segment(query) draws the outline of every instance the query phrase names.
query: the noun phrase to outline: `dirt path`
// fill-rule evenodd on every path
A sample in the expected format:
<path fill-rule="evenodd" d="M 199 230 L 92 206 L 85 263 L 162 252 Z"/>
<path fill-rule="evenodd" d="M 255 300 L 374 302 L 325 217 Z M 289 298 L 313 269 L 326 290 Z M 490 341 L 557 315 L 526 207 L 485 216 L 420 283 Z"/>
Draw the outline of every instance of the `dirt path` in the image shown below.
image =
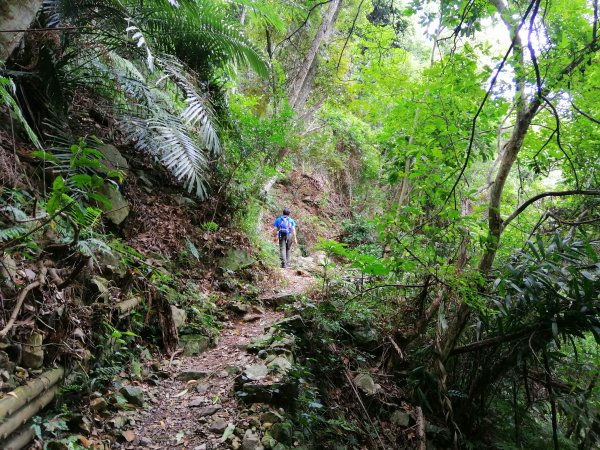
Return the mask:
<path fill-rule="evenodd" d="M 248 429 L 257 425 L 252 409 L 240 404 L 234 397 L 234 379 L 246 366 L 256 363 L 259 357 L 244 350 L 252 339 L 263 334 L 275 322 L 283 318 L 283 314 L 266 307 L 255 309 L 243 318 L 228 322 L 219 339 L 217 346 L 197 356 L 188 357 L 176 356 L 172 361 L 165 359 L 161 361 L 159 370 L 170 377 L 159 381 L 157 385 L 139 384 L 145 393 L 146 406 L 135 411 L 121 412 L 122 419 L 115 418 L 111 420 L 123 420 L 121 444 L 114 447 L 125 449 L 176 449 L 203 450 L 222 448 L 237 448 L 239 441 L 221 443 L 221 438 L 228 426 Z M 314 278 L 304 271 L 281 270 L 282 288 L 278 291 L 265 291 L 262 297 L 305 293 L 314 282 Z"/>

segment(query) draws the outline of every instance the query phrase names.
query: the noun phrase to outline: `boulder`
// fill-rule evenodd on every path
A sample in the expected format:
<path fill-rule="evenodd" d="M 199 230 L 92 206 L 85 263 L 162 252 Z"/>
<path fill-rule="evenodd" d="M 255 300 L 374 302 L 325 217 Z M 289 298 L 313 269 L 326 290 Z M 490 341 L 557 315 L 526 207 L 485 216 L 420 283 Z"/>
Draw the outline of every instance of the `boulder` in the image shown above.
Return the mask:
<path fill-rule="evenodd" d="M 121 224 L 126 219 L 129 214 L 130 210 L 129 204 L 120 191 L 114 187 L 108 184 L 104 184 L 99 190 L 98 192 L 109 200 L 111 204 L 110 209 L 103 205 L 101 206 L 107 218 L 116 225 Z"/>
<path fill-rule="evenodd" d="M 226 371 L 228 375 L 237 375 L 241 373 L 242 373 L 242 369 L 234 364 L 230 364 L 225 367 L 225 371 Z"/>
<path fill-rule="evenodd" d="M 289 422 L 281 422 L 277 423 L 274 423 L 269 431 L 275 440 L 284 443 L 291 443 L 293 435 L 293 425 Z"/>
<path fill-rule="evenodd" d="M 252 322 L 258 321 L 259 320 L 263 317 L 262 314 L 247 314 L 242 317 L 242 321 L 247 323 Z"/>
<path fill-rule="evenodd" d="M 2 264 L 0 264 L 0 273 L 2 276 L 2 280 L 7 286 L 12 287 L 14 286 L 14 281 L 17 277 L 17 267 L 16 263 L 13 258 L 9 255 L 4 255 L 3 258 L 0 258 L 2 260 Z"/>
<path fill-rule="evenodd" d="M 183 347 L 183 355 L 188 356 L 195 356 L 201 354 L 209 348 L 211 343 L 209 338 L 205 336 L 201 335 L 193 334 L 188 335 L 184 335 L 180 336 L 180 342 Z"/>
<path fill-rule="evenodd" d="M 136 406 L 143 406 L 144 402 L 144 392 L 141 388 L 132 386 L 125 386 L 120 389 L 120 392 L 127 401 L 132 404 Z"/>
<path fill-rule="evenodd" d="M 291 304 L 302 299 L 303 298 L 303 294 L 295 292 L 289 293 L 284 292 L 282 293 L 276 293 L 260 297 L 259 299 L 266 305 L 274 308 L 278 308 L 286 305 Z"/>
<path fill-rule="evenodd" d="M 249 351 L 254 351 L 258 352 L 259 351 L 267 348 L 270 346 L 274 339 L 272 332 L 268 332 L 270 333 L 265 334 L 252 339 L 251 342 L 245 347 Z"/>
<path fill-rule="evenodd" d="M 209 405 L 211 406 L 206 406 L 199 409 L 197 414 L 201 417 L 211 416 L 221 409 L 221 406 L 217 405 Z"/>
<path fill-rule="evenodd" d="M 272 343 L 270 344 L 269 349 L 279 351 L 291 350 L 294 347 L 296 339 L 294 335 L 280 335 L 275 337 Z"/>
<path fill-rule="evenodd" d="M 380 346 L 379 337 L 375 330 L 368 328 L 362 328 L 351 331 L 351 334 L 359 348 L 370 352 L 375 350 Z"/>
<path fill-rule="evenodd" d="M 90 403 L 89 407 L 92 412 L 101 412 L 105 411 L 108 407 L 108 403 L 106 399 L 102 397 L 98 397 L 90 401 Z"/>
<path fill-rule="evenodd" d="M 439 445 L 449 445 L 452 441 L 452 434 L 448 428 L 442 427 L 437 426 L 428 422 L 427 421 L 425 429 L 426 433 L 428 439 L 431 439 L 435 443 Z"/>
<path fill-rule="evenodd" d="M 235 395 L 246 404 L 261 403 L 284 407 L 292 407 L 298 395 L 298 387 L 297 383 L 291 380 L 286 380 L 285 382 L 271 383 L 262 383 L 250 382 L 244 383 L 239 376 L 236 380 Z"/>
<path fill-rule="evenodd" d="M 262 379 L 266 377 L 269 372 L 269 370 L 267 366 L 263 364 L 254 364 L 246 367 L 244 371 L 243 370 L 243 375 L 248 379 L 253 381 Z"/>
<path fill-rule="evenodd" d="M 370 395 L 374 394 L 379 390 L 380 386 L 376 385 L 370 375 L 366 373 L 360 373 L 356 375 L 353 381 L 356 386 L 361 390 L 366 393 Z"/>
<path fill-rule="evenodd" d="M 118 149 L 114 145 L 108 144 L 104 144 L 98 147 L 98 149 L 104 156 L 103 164 L 106 165 L 109 170 L 119 170 L 126 171 L 129 169 L 129 165 L 126 159 L 122 155 Z"/>
<path fill-rule="evenodd" d="M 237 248 L 231 248 L 226 254 L 220 261 L 219 266 L 224 269 L 230 271 L 235 272 L 246 267 L 250 266 L 255 263 L 255 259 L 245 250 Z"/>
<path fill-rule="evenodd" d="M 9 373 L 12 373 L 14 369 L 16 364 L 12 362 L 9 356 L 5 351 L 1 350 L 0 351 L 0 370 L 4 370 Z"/>
<path fill-rule="evenodd" d="M 27 344 L 23 344 L 22 353 L 22 363 L 26 368 L 33 369 L 38 369 L 43 366 L 44 358 L 44 352 L 42 348 L 43 338 L 42 334 L 38 333 L 33 333 L 28 337 Z"/>
<path fill-rule="evenodd" d="M 287 331 L 297 331 L 302 330 L 305 326 L 303 319 L 300 315 L 295 315 L 288 317 L 276 322 L 271 325 L 275 328 L 278 328 Z"/>
<path fill-rule="evenodd" d="M 240 302 L 235 302 L 228 305 L 227 304 L 227 308 L 235 314 L 241 315 L 250 312 L 251 308 L 251 306 L 247 304 Z"/>
<path fill-rule="evenodd" d="M 263 423 L 270 423 L 274 424 L 283 421 L 283 417 L 278 413 L 274 411 L 266 411 L 260 415 L 260 422 Z"/>
<path fill-rule="evenodd" d="M 217 434 L 223 434 L 228 425 L 228 424 L 225 420 L 221 418 L 216 418 L 209 426 L 209 431 L 210 431 Z"/>
<path fill-rule="evenodd" d="M 173 305 L 171 305 L 172 315 L 174 323 L 177 329 L 179 329 L 184 325 L 185 325 L 187 319 L 187 315 L 186 311 L 177 307 Z"/>
<path fill-rule="evenodd" d="M 127 274 L 128 267 L 121 260 L 118 256 L 111 252 L 97 252 L 95 256 L 98 266 L 103 274 L 110 274 L 112 279 L 119 278 L 119 279 L 124 278 Z"/>
<path fill-rule="evenodd" d="M 261 440 L 262 445 L 267 449 L 271 449 L 275 447 L 277 443 L 277 441 L 273 438 L 269 432 L 268 433 L 267 431 Z"/>
<path fill-rule="evenodd" d="M 210 385 L 205 383 L 201 383 L 201 384 L 196 385 L 196 392 L 203 394 L 207 392 L 210 388 L 211 387 Z"/>
<path fill-rule="evenodd" d="M 286 374 L 292 367 L 292 363 L 284 355 L 280 355 L 275 357 L 271 362 L 267 364 L 267 368 L 276 372 L 280 374 Z"/>

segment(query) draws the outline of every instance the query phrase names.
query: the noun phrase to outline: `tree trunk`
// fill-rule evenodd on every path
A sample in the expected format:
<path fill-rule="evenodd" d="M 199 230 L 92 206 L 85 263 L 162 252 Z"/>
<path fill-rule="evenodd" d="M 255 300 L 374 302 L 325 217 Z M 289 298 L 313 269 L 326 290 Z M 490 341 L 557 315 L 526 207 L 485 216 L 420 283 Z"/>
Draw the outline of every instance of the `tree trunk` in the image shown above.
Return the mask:
<path fill-rule="evenodd" d="M 535 97 L 527 106 L 523 94 L 523 79 L 521 75 L 524 66 L 523 51 L 523 44 L 517 33 L 517 27 L 506 9 L 507 7 L 503 0 L 492 0 L 508 30 L 511 37 L 514 41 L 513 55 L 515 60 L 516 80 L 516 96 L 515 100 L 516 110 L 516 121 L 511 136 L 503 146 L 498 170 L 491 188 L 488 210 L 488 233 L 485 250 L 479 264 L 479 270 L 484 278 L 489 274 L 494 261 L 503 229 L 500 211 L 503 191 L 509 175 L 533 119 L 541 106 L 541 98 Z M 463 331 L 470 317 L 471 308 L 467 303 L 461 302 L 457 310 L 457 314 L 448 331 L 444 347 L 440 355 L 441 362 L 445 364 Z"/>
<path fill-rule="evenodd" d="M 341 5 L 341 0 L 332 0 L 327 10 L 324 15 L 320 26 L 313 41 L 291 86 L 289 92 L 289 102 L 293 109 L 298 110 L 297 105 L 299 102 L 300 95 L 308 80 L 308 76 L 322 42 L 328 38 L 332 31 Z"/>

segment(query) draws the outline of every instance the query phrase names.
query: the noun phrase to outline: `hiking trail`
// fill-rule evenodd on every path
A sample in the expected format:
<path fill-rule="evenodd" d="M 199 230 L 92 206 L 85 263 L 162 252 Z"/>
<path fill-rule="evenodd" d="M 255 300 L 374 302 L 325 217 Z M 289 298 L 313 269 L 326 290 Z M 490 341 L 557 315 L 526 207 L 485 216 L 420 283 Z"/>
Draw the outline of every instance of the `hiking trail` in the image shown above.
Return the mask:
<path fill-rule="evenodd" d="M 260 296 L 263 306 L 249 305 L 243 316 L 231 317 L 221 332 L 216 346 L 196 356 L 186 356 L 176 353 L 170 358 L 166 356 L 152 363 L 152 368 L 162 379 L 131 384 L 134 392 L 145 400 L 144 407 L 133 411 L 122 411 L 111 419 L 117 429 L 121 420 L 123 442 L 114 448 L 129 449 L 159 449 L 204 450 L 222 448 L 241 448 L 253 450 L 261 450 L 259 410 L 253 405 L 249 406 L 239 401 L 235 396 L 234 381 L 247 366 L 265 365 L 258 356 L 247 351 L 247 346 L 253 339 L 265 334 L 271 325 L 283 319 L 284 315 L 275 309 L 293 298 L 305 293 L 315 284 L 315 278 L 306 271 L 299 269 L 276 269 L 281 280 L 279 290 L 265 289 Z M 316 268 L 316 262 L 310 257 L 303 258 L 299 257 L 294 265 L 310 270 Z M 243 437 L 235 437 L 221 442 L 221 438 L 232 432 L 234 425 L 237 429 L 254 430 Z M 278 373 L 270 373 L 264 378 L 269 382 L 278 382 Z M 247 417 L 252 412 L 257 413 L 255 417 Z M 268 408 L 276 413 L 276 407 Z"/>

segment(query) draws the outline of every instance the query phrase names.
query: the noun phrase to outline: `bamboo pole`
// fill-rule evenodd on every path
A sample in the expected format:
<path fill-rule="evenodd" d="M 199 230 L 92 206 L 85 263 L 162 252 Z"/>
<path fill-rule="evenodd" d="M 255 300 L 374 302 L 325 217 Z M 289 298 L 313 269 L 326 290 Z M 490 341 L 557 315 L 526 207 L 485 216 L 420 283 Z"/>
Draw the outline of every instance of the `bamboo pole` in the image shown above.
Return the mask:
<path fill-rule="evenodd" d="M 20 450 L 24 448 L 32 441 L 35 436 L 35 432 L 31 426 L 26 426 L 12 437 L 11 439 L 0 443 L 0 448 L 7 450 Z"/>
<path fill-rule="evenodd" d="M 58 391 L 58 387 L 55 385 L 47 391 L 19 410 L 12 416 L 6 419 L 0 425 L 0 439 L 6 439 L 9 435 L 20 427 L 51 402 Z"/>
<path fill-rule="evenodd" d="M 60 367 L 50 370 L 44 373 L 39 377 L 29 382 L 25 385 L 17 388 L 0 400 L 0 420 L 6 419 L 8 421 L 12 415 L 48 389 L 57 384 L 64 375 L 64 368 Z"/>

